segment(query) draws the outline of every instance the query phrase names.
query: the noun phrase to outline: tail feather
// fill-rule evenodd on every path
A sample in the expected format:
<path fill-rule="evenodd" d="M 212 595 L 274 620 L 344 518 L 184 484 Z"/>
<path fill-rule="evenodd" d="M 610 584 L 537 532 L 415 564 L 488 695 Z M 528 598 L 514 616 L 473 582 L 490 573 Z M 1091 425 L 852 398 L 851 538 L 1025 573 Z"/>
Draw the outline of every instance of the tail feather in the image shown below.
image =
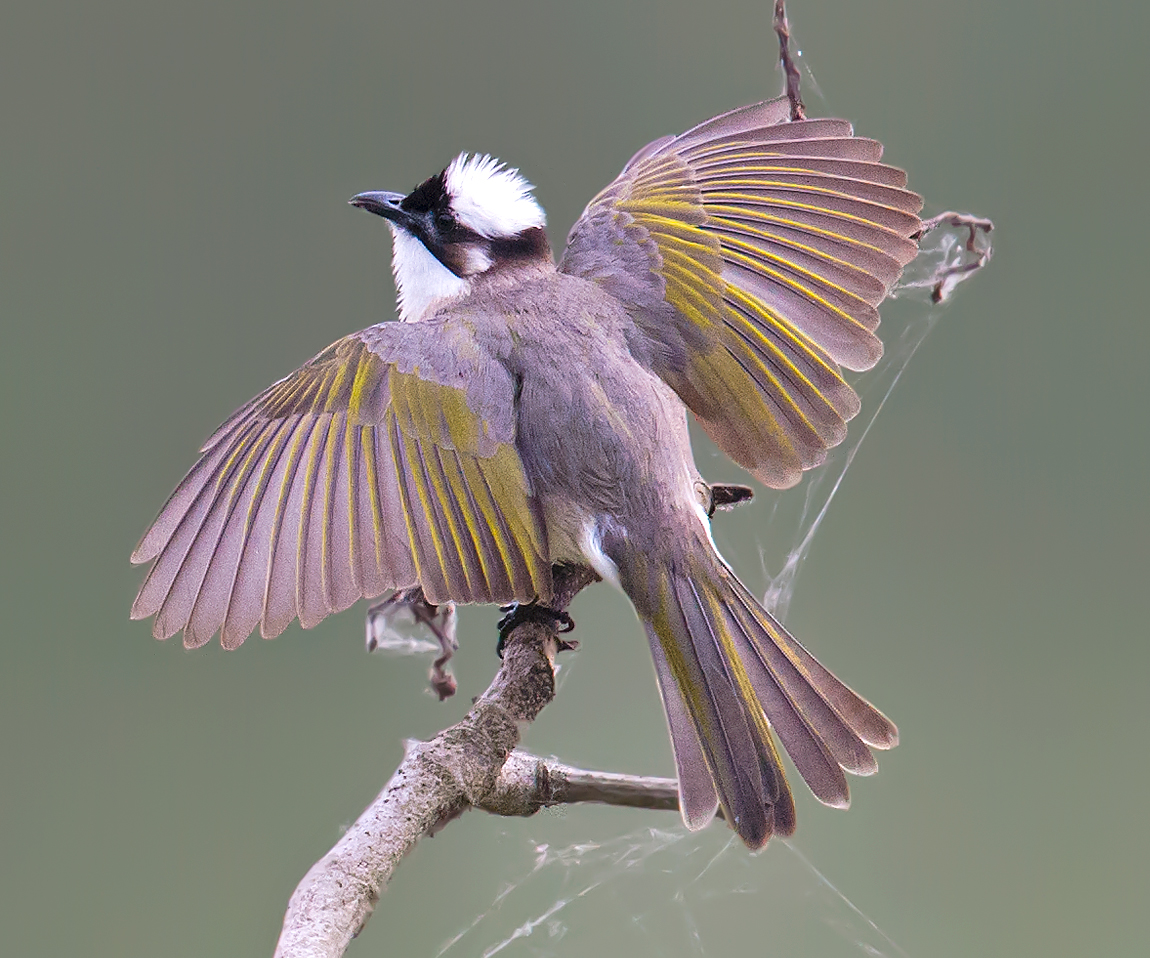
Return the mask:
<path fill-rule="evenodd" d="M 774 774 L 762 775 L 759 737 L 747 719 L 744 703 L 730 673 L 730 666 L 714 636 L 704 608 L 687 577 L 676 576 L 660 582 L 661 610 L 652 623 L 662 656 L 690 716 L 705 763 L 729 820 L 751 841 L 761 845 L 771 833 L 767 813 L 778 789 Z"/>
<path fill-rule="evenodd" d="M 741 583 L 734 580 L 733 614 L 742 627 L 744 639 L 741 650 L 745 655 L 757 692 L 759 688 L 758 678 L 763 681 L 764 691 L 776 688 L 797 717 L 822 743 L 837 765 L 856 775 L 871 775 L 877 771 L 877 763 L 865 741 L 850 723 L 829 701 L 820 676 L 801 666 L 787 650 L 796 642 L 777 621 L 758 604 Z M 773 725 L 782 726 L 765 700 L 764 706 Z M 852 698 L 857 699 L 853 692 L 843 687 Z M 794 754 L 788 744 L 787 752 Z M 822 799 L 829 804 L 839 803 Z"/>
<path fill-rule="evenodd" d="M 843 769 L 810 718 L 788 693 L 784 684 L 756 654 L 745 655 L 745 664 L 759 703 L 769 718 L 771 726 L 798 770 L 816 797 L 825 804 L 842 808 L 850 807 L 849 789 Z M 735 614 L 730 620 L 739 634 L 739 647 L 755 649 L 754 626 Z"/>
<path fill-rule="evenodd" d="M 672 740 L 679 786 L 680 808 L 684 822 L 691 831 L 703 828 L 714 818 L 719 806 L 718 794 L 686 701 L 680 691 L 658 638 L 648 625 L 647 629 L 655 665 L 656 673 Z"/>
<path fill-rule="evenodd" d="M 867 746 L 881 750 L 887 750 L 898 745 L 898 731 L 896 725 L 871 704 L 844 684 L 768 614 L 762 611 L 771 625 L 771 639 L 796 665 L 805 676 L 807 681 L 847 724 Z"/>
<path fill-rule="evenodd" d="M 826 670 L 754 599 L 707 543 L 707 549 L 682 550 L 669 564 L 657 566 L 644 556 L 620 562 L 622 584 L 634 602 L 647 630 L 676 756 L 684 821 L 690 829 L 700 828 L 712 818 L 718 804 L 746 845 L 760 848 L 772 834 L 790 835 L 796 825 L 793 801 L 771 732 L 772 727 L 815 796 L 828 805 L 847 807 L 850 795 L 844 771 L 866 775 L 878 769 L 869 748 L 889 748 L 898 742 L 895 725 Z"/>

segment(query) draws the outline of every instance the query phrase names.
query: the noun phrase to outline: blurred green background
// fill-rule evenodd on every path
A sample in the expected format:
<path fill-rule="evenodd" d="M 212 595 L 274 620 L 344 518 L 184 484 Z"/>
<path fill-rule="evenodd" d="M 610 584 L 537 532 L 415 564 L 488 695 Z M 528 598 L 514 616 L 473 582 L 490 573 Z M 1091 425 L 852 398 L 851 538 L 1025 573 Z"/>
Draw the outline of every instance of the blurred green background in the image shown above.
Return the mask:
<path fill-rule="evenodd" d="M 211 429 L 237 405 L 344 333 L 394 315 L 386 229 L 345 202 L 360 189 L 407 189 L 465 148 L 499 154 L 536 182 L 557 245 L 584 204 L 647 140 L 779 90 L 768 3 L 217 3 L 17 3 L 0 10 L 1 583 L 4 632 L 0 647 L 0 952 L 15 956 L 270 955 L 290 890 L 385 782 L 408 736 L 427 736 L 459 716 L 496 668 L 491 610 L 464 610 L 457 699 L 441 706 L 424 692 L 427 661 L 366 656 L 358 610 L 234 653 L 157 643 L 126 615 L 142 572 L 127 565 L 130 550 Z M 829 665 L 899 722 L 904 740 L 874 779 L 857 781 L 848 814 L 822 808 L 802 789 L 795 847 L 910 956 L 1150 954 L 1144 902 L 1150 887 L 1146 578 L 1150 556 L 1146 291 L 1147 8 L 1131 3 L 793 0 L 791 23 L 824 99 L 805 86 L 812 112 L 848 116 L 906 169 L 932 212 L 958 206 L 996 219 L 996 259 L 943 314 L 862 449 L 805 566 L 787 622 Z M 406 861 L 351 955 L 433 955 L 534 867 L 536 847 L 598 842 L 583 864 L 520 882 L 491 933 L 482 924 L 450 954 L 477 954 L 570 892 L 604 881 L 506 954 L 863 954 L 869 927 L 781 843 L 752 860 L 717 827 L 622 874 L 610 849 L 643 845 L 644 828 L 679 829 L 668 814 L 578 808 L 521 822 L 466 815 Z M 623 599 L 599 586 L 574 607 L 584 648 L 568 659 L 561 697 L 528 733 L 529 748 L 595 767 L 666 774 L 673 768 L 644 641 Z M 733 565 L 761 590 L 767 500 L 719 527 Z"/>

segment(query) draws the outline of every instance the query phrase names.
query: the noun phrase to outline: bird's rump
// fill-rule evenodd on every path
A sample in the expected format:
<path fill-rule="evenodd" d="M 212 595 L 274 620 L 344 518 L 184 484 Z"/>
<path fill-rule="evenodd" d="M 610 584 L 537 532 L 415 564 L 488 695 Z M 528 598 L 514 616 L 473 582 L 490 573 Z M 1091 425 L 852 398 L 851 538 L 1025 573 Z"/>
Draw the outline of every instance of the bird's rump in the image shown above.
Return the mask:
<path fill-rule="evenodd" d="M 155 615 L 154 635 L 165 639 L 182 629 L 189 648 L 205 644 L 218 629 L 225 647 L 237 647 L 258 624 L 266 637 L 278 634 L 297 616 L 306 628 L 361 598 L 420 583 L 430 601 L 508 602 L 550 595 L 550 570 L 545 532 L 514 443 L 513 384 L 504 367 L 484 356 L 464 331 L 389 323 L 344 338 L 238 410 L 205 442 L 201 457 L 171 497 L 133 555 L 133 562 L 154 562 L 131 611 L 134 619 Z"/>

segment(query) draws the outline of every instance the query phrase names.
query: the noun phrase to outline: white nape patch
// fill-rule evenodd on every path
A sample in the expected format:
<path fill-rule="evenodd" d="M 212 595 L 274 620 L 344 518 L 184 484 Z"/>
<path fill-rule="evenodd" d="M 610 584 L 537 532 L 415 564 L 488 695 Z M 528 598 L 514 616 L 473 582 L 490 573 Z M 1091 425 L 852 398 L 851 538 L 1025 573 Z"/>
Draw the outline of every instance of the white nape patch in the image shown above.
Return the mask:
<path fill-rule="evenodd" d="M 443 265 L 424 245 L 421 241 L 404 230 L 390 224 L 393 240 L 393 255 L 392 266 L 397 287 L 400 319 L 407 322 L 418 320 L 431 304 L 466 293 L 470 287 L 469 281 L 457 276 Z"/>
<path fill-rule="evenodd" d="M 493 259 L 484 248 L 474 244 L 460 244 L 460 248 L 464 256 L 465 261 L 461 270 L 465 276 L 470 277 L 486 271 L 493 265 Z"/>
<path fill-rule="evenodd" d="M 606 521 L 618 525 L 610 518 L 601 517 L 588 519 L 580 530 L 579 547 L 584 557 L 598 575 L 604 580 L 621 589 L 618 567 L 603 551 L 601 521 Z"/>
<path fill-rule="evenodd" d="M 489 155 L 469 155 L 463 152 L 445 170 L 445 183 L 455 215 L 462 224 L 488 239 L 511 237 L 525 230 L 545 226 L 545 214 L 531 193 L 533 186 L 515 169 L 510 169 Z"/>

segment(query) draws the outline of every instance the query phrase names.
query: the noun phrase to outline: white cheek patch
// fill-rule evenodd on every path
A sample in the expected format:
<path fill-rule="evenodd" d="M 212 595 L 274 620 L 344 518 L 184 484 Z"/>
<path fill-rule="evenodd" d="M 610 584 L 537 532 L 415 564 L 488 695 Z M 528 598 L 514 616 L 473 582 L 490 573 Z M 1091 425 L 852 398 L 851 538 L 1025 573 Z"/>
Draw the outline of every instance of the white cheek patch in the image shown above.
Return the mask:
<path fill-rule="evenodd" d="M 422 242 L 404 230 L 390 224 L 393 238 L 393 271 L 398 292 L 398 302 L 401 321 L 417 321 L 430 305 L 441 300 L 461 295 L 467 292 L 470 287 L 468 280 L 456 276 L 428 251 Z"/>
<path fill-rule="evenodd" d="M 545 213 L 531 194 L 532 186 L 517 170 L 507 168 L 497 160 L 487 155 L 468 156 L 465 152 L 452 161 L 445 171 L 445 186 L 451 198 L 452 209 L 460 222 L 475 232 L 487 238 L 512 237 L 528 229 L 545 226 Z"/>

